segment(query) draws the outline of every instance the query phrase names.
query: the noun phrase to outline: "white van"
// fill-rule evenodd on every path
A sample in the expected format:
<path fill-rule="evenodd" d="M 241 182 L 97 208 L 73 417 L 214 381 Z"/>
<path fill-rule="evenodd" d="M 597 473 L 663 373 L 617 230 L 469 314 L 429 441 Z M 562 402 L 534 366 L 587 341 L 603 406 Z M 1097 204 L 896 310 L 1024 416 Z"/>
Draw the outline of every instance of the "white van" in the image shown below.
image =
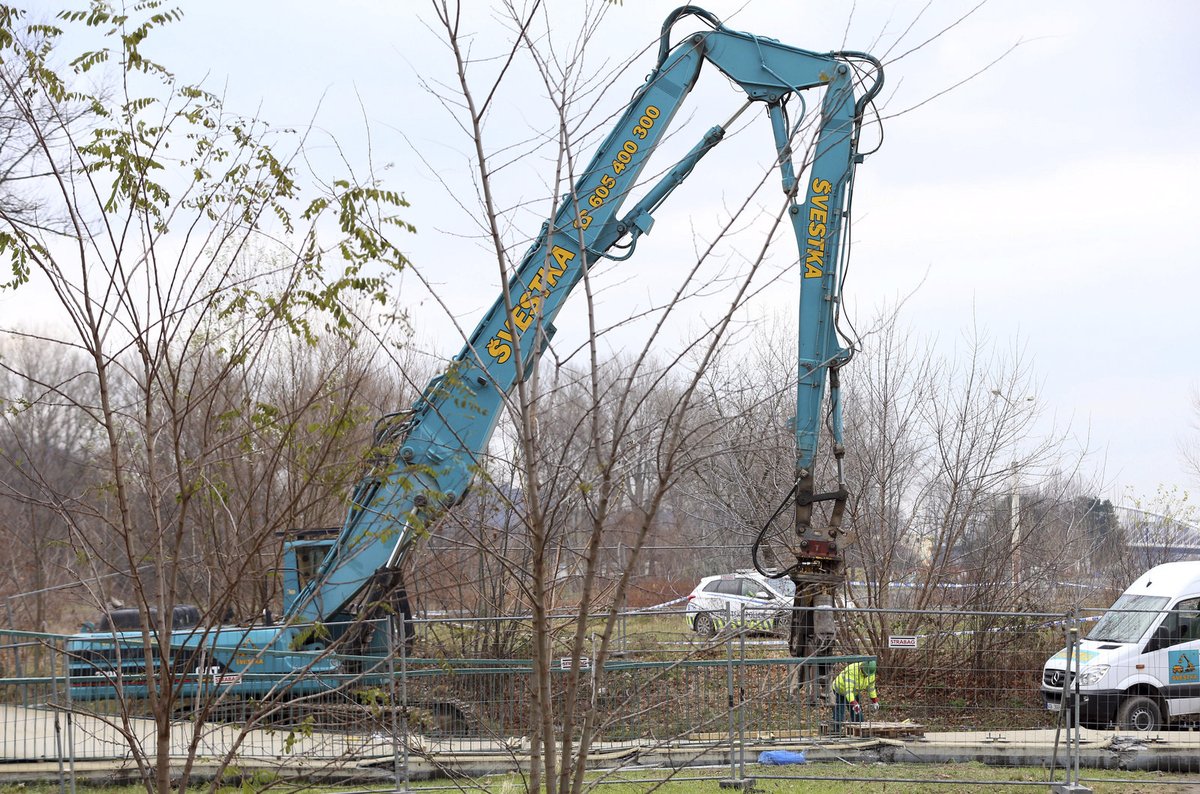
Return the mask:
<path fill-rule="evenodd" d="M 1200 716 L 1200 560 L 1162 564 L 1139 576 L 1080 641 L 1079 654 L 1080 722 L 1086 727 L 1103 728 L 1113 724 L 1122 729 L 1144 731 L 1157 730 L 1184 716 Z M 1060 710 L 1067 665 L 1066 648 L 1048 660 L 1043 668 L 1042 691 L 1047 709 Z M 1068 698 L 1074 698 L 1073 681 Z"/>

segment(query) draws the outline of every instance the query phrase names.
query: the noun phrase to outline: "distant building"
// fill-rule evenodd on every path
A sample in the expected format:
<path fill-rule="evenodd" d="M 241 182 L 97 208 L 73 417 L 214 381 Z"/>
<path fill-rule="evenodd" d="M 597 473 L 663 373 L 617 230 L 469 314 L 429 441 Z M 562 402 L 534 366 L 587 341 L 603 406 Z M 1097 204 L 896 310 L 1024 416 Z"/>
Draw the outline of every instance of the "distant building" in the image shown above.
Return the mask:
<path fill-rule="evenodd" d="M 1122 530 L 1126 547 L 1130 553 L 1143 562 L 1145 568 L 1167 562 L 1190 559 L 1200 559 L 1200 527 L 1191 521 L 1162 515 L 1134 508 L 1114 506 Z"/>

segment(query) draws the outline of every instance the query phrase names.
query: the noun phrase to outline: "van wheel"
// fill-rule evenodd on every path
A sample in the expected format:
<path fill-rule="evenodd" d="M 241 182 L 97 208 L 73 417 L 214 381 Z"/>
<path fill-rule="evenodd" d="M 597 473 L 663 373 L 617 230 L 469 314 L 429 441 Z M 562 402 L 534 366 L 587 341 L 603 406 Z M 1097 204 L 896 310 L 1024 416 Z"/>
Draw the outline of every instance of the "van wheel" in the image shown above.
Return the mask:
<path fill-rule="evenodd" d="M 696 616 L 694 624 L 694 629 L 699 636 L 707 638 L 715 635 L 716 629 L 713 619 L 706 613 L 701 613 Z"/>
<path fill-rule="evenodd" d="M 1162 716 L 1160 708 L 1156 701 L 1146 696 L 1132 696 L 1123 700 L 1117 712 L 1116 723 L 1118 727 L 1124 730 L 1141 731 L 1149 731 L 1158 730 L 1162 724 Z"/>

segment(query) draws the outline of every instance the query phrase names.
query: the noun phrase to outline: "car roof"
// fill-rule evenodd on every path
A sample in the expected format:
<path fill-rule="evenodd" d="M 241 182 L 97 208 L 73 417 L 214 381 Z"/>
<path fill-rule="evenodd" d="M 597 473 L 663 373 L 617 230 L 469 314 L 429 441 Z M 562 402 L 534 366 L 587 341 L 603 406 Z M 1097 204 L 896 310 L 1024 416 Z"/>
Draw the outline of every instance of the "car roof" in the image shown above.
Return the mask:
<path fill-rule="evenodd" d="M 774 586 L 787 578 L 785 577 L 766 577 L 756 571 L 751 571 L 741 570 L 730 573 L 716 574 L 703 577 L 699 580 L 697 587 L 703 586 L 714 581 L 726 581 L 741 578 L 747 578 L 770 586 Z"/>

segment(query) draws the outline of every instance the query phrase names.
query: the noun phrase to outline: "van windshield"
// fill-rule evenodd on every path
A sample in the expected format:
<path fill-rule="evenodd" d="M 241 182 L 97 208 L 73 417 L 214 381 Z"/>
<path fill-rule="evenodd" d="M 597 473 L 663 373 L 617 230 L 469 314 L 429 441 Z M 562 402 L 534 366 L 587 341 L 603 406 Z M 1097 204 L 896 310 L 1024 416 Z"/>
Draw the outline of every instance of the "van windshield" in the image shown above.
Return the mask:
<path fill-rule="evenodd" d="M 1153 623 L 1162 615 L 1160 611 L 1167 603 L 1169 598 L 1144 595 L 1123 594 L 1102 617 L 1085 638 L 1095 641 L 1130 643 L 1140 640 Z"/>

